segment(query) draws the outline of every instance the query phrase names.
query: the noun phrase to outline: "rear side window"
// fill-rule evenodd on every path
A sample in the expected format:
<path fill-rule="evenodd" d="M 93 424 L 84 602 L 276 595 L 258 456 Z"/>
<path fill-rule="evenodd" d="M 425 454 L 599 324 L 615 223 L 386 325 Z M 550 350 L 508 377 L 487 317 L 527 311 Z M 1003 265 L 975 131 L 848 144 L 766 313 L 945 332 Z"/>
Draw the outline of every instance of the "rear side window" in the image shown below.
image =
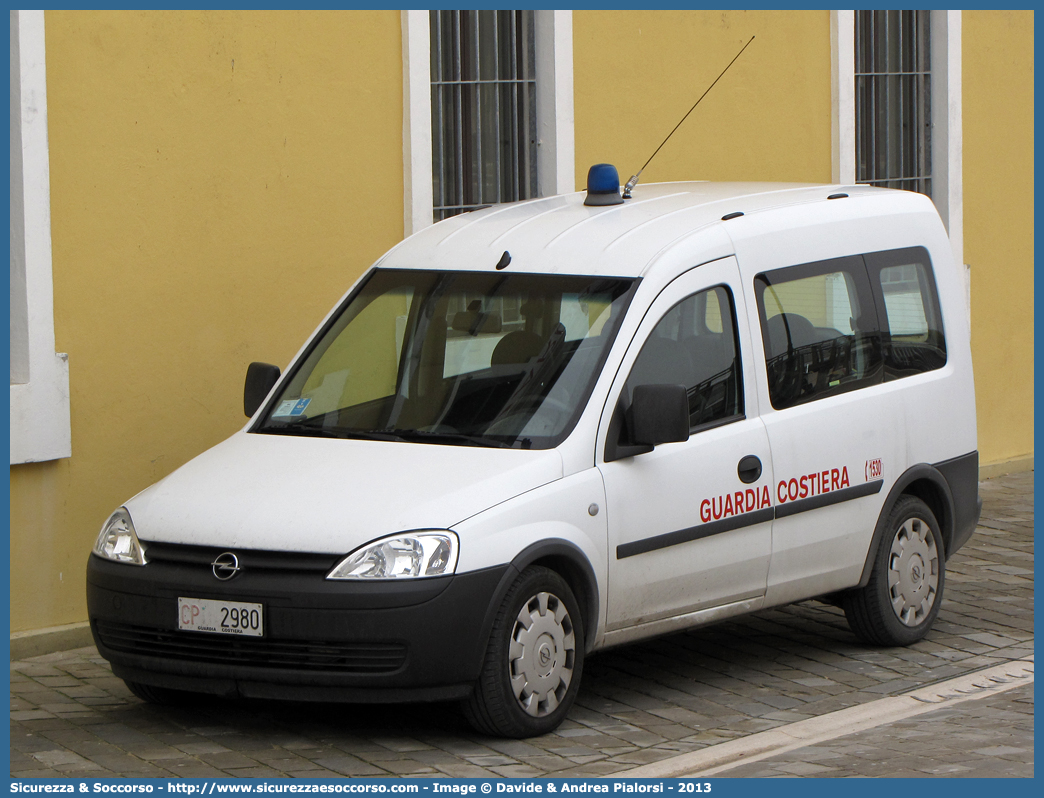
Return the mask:
<path fill-rule="evenodd" d="M 946 361 L 946 349 L 938 298 L 930 260 L 926 250 L 920 247 L 868 254 L 864 256 L 877 302 L 880 320 L 886 381 L 942 368 Z"/>
<path fill-rule="evenodd" d="M 755 276 L 755 288 L 765 350 L 770 399 L 774 408 L 781 409 L 880 382 L 882 378 L 881 340 L 873 292 L 861 256 L 854 256 L 779 269 Z"/>
<path fill-rule="evenodd" d="M 633 366 L 625 387 L 628 406 L 634 386 L 645 384 L 683 384 L 687 389 L 690 413 L 690 430 L 740 417 L 743 413 L 743 405 L 733 302 L 730 290 L 722 285 L 690 296 L 672 307 L 659 321 L 642 348 Z"/>

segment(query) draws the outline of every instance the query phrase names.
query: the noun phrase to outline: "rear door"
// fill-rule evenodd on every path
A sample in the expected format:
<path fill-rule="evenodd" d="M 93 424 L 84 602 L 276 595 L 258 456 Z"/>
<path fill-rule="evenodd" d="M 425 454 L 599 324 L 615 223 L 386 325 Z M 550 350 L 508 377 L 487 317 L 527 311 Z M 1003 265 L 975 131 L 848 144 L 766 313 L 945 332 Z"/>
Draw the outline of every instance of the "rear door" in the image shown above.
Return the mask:
<path fill-rule="evenodd" d="M 862 256 L 855 255 L 759 272 L 753 280 L 756 310 L 750 326 L 761 331 L 762 360 L 758 365 L 762 415 L 771 445 L 774 476 L 771 499 L 776 508 L 766 604 L 785 603 L 850 587 L 858 581 L 886 491 L 882 491 L 886 479 L 894 480 L 906 461 L 905 410 L 902 393 L 883 381 L 882 344 L 876 304 Z"/>

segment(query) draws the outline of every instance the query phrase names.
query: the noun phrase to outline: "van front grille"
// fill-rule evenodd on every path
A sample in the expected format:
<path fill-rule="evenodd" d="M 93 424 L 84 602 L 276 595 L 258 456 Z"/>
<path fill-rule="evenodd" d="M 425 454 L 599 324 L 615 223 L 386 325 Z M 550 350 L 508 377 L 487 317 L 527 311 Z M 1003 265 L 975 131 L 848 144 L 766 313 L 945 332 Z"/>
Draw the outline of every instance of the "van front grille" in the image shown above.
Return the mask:
<path fill-rule="evenodd" d="M 344 555 L 320 554 L 283 551 L 257 550 L 142 541 L 148 562 L 185 566 L 195 566 L 209 572 L 214 561 L 220 554 L 231 551 L 237 555 L 241 567 L 248 571 L 308 573 L 328 573 Z"/>
<path fill-rule="evenodd" d="M 94 625 L 101 644 L 110 650 L 132 654 L 208 663 L 344 673 L 367 674 L 390 673 L 402 667 L 407 657 L 407 646 L 399 643 L 367 643 L 234 637 L 127 625 L 95 620 Z"/>

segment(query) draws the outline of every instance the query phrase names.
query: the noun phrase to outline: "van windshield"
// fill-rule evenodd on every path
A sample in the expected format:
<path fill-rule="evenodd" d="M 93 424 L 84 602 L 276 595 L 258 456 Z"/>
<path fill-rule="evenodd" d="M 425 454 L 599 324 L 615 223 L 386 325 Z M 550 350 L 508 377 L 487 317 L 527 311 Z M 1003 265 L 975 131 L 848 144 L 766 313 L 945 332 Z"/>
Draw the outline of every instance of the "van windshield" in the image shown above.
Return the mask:
<path fill-rule="evenodd" d="M 253 431 L 261 433 L 409 441 L 440 444 L 549 449 L 565 438 L 579 417 L 613 341 L 636 281 L 593 277 L 377 269 L 331 320 L 303 359 L 299 361 Z"/>

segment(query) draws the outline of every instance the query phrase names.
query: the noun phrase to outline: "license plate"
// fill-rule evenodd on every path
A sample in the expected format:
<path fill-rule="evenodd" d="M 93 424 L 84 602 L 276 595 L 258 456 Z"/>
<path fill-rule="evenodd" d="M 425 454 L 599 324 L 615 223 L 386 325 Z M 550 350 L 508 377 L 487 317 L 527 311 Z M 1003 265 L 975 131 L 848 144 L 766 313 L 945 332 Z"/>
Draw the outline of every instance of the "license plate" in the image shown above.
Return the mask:
<path fill-rule="evenodd" d="M 231 602 L 196 598 L 178 597 L 178 611 L 179 629 L 202 632 L 234 635 L 263 636 L 263 604 L 257 603 Z"/>

